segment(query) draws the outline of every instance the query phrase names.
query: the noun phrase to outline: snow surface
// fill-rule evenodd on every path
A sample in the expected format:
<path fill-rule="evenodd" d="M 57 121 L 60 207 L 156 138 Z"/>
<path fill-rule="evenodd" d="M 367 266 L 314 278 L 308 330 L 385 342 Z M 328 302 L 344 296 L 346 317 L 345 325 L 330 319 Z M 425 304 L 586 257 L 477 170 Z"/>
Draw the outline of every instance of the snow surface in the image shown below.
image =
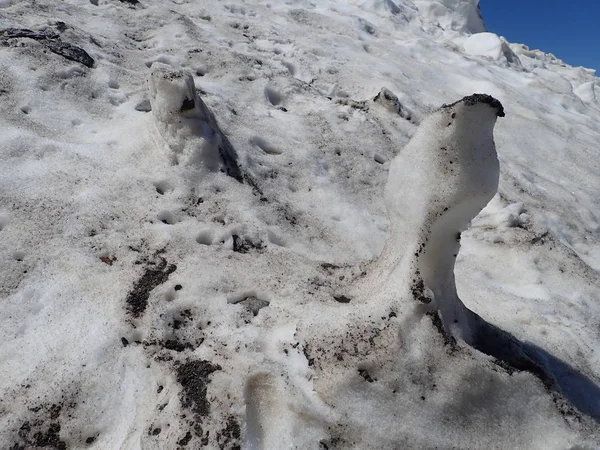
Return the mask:
<path fill-rule="evenodd" d="M 465 53 L 469 55 L 486 56 L 494 60 L 499 63 L 520 67 L 521 63 L 519 59 L 510 48 L 506 41 L 493 33 L 481 32 L 470 36 L 464 41 L 463 45 Z"/>
<path fill-rule="evenodd" d="M 343 0 L 302 1 L 39 1 L 1 2 L 0 27 L 0 60 L 0 448 L 145 449 L 195 448 L 252 449 L 591 449 L 600 448 L 600 282 L 599 162 L 600 85 L 592 70 L 571 67 L 553 56 L 486 34 L 475 1 Z M 381 271 L 387 251 L 401 257 L 407 242 L 393 230 L 412 227 L 387 211 L 384 191 L 395 156 L 411 161 L 402 149 L 439 107 L 477 92 L 500 99 L 506 112 L 493 131 L 500 166 L 498 192 L 462 235 L 454 273 L 457 298 L 469 312 L 467 323 L 483 330 L 474 338 L 453 340 L 433 303 L 415 302 L 411 286 Z M 455 192 L 437 167 L 414 167 L 415 184 L 404 183 L 407 196 L 427 205 L 422 191 Z M 418 295 L 436 297 L 427 285 Z M 95 61 L 89 68 L 80 48 Z"/>
<path fill-rule="evenodd" d="M 415 0 L 414 3 L 418 8 L 422 16 L 425 18 L 426 22 L 431 23 L 445 30 L 454 30 L 463 33 L 480 33 L 486 31 L 479 7 L 479 0 Z"/>
<path fill-rule="evenodd" d="M 490 96 L 476 95 L 467 97 L 455 104 L 445 106 L 424 120 L 410 141 L 392 161 L 385 190 L 386 205 L 391 228 L 385 249 L 379 258 L 377 269 L 372 271 L 378 284 L 399 286 L 401 297 L 408 297 L 407 290 L 420 291 L 419 283 L 432 292 L 430 297 L 419 292 L 417 298 L 439 309 L 446 333 L 472 344 L 472 332 L 464 308 L 456 293 L 454 274 L 454 263 L 460 247 L 460 235 L 472 220 L 496 194 L 499 176 L 499 165 L 493 139 L 493 130 L 497 117 L 505 115 L 501 104 Z"/>

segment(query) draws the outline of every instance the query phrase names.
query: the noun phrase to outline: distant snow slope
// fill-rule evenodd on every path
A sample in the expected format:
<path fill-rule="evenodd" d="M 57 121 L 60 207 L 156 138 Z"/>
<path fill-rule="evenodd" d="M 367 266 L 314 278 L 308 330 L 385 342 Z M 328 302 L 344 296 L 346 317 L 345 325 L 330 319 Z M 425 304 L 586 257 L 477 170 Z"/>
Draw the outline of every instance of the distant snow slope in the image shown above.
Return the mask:
<path fill-rule="evenodd" d="M 600 344 L 599 83 L 592 70 L 570 67 L 554 57 L 486 33 L 475 1 L 344 0 L 307 1 L 72 0 L 0 1 L 0 448 L 139 449 L 203 448 L 218 449 L 594 449 L 600 447 Z M 498 360 L 441 334 L 438 316 L 380 278 L 375 261 L 388 240 L 390 225 L 383 199 L 390 164 L 430 112 L 476 92 L 494 95 L 507 111 L 494 133 L 500 166 L 499 192 L 462 235 L 455 273 L 459 297 L 485 322 L 511 334 L 522 347 L 542 360 L 551 377 Z"/>
<path fill-rule="evenodd" d="M 418 7 L 421 14 L 427 21 L 439 26 L 446 30 L 454 30 L 463 33 L 471 34 L 485 32 L 486 30 L 479 6 L 479 0 L 415 0 L 414 2 Z"/>

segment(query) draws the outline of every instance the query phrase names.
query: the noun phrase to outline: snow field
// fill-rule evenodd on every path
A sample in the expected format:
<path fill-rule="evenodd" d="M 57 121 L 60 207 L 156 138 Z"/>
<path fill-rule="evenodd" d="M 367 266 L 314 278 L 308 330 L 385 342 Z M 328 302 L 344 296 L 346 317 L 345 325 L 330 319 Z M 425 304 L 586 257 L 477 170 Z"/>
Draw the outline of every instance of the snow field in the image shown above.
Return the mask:
<path fill-rule="evenodd" d="M 507 44 L 522 66 L 506 64 L 505 48 L 494 39 L 492 59 L 482 44 L 469 54 L 464 45 L 481 30 L 475 2 L 342 1 L 304 2 L 142 2 L 136 5 L 102 0 L 87 2 L 4 2 L 0 27 L 53 32 L 94 59 L 93 68 L 52 52 L 40 39 L 1 37 L 0 80 L 2 144 L 0 148 L 0 337 L 0 447 L 111 448 L 277 448 L 286 444 L 299 449 L 474 448 L 573 449 L 598 447 L 598 278 L 599 257 L 597 205 L 597 78 L 587 69 L 570 67 L 554 57 L 516 44 Z M 476 92 L 485 92 L 499 99 L 507 110 L 494 132 L 500 167 L 498 194 L 462 235 L 456 266 L 456 295 L 479 319 L 512 335 L 530 355 L 546 361 L 543 369 L 557 377 L 551 390 L 530 370 L 514 370 L 458 340 L 455 345 L 442 332 L 431 307 L 414 302 L 408 285 L 380 281 L 377 258 L 391 238 L 398 223 L 387 214 L 384 191 L 390 169 L 418 128 L 438 107 Z M 444 196 L 439 171 L 417 181 Z M 491 337 L 505 336 L 481 325 Z"/>

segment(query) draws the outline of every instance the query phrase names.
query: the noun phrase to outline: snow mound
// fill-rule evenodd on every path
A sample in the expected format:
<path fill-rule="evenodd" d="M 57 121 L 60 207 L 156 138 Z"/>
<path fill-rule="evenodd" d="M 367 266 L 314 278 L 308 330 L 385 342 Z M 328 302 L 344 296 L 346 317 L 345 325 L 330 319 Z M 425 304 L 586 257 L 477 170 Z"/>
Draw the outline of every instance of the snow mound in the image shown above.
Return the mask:
<path fill-rule="evenodd" d="M 520 67 L 521 63 L 518 56 L 513 52 L 505 40 L 493 33 L 487 32 L 483 32 L 472 35 L 464 41 L 463 46 L 465 53 L 469 55 L 487 57 L 503 65 L 507 65 Z"/>
<path fill-rule="evenodd" d="M 479 6 L 479 0 L 416 0 L 415 2 L 421 15 L 428 21 L 437 25 L 446 30 L 453 30 L 461 33 L 465 33 L 469 34 L 485 32 L 486 30 Z"/>
<path fill-rule="evenodd" d="M 514 53 L 518 55 L 526 70 L 531 70 L 538 68 L 546 68 L 560 73 L 570 79 L 579 80 L 584 80 L 588 81 L 595 78 L 596 70 L 583 67 L 572 67 L 553 54 L 544 52 L 538 49 L 531 49 L 526 45 L 518 43 L 510 43 L 509 46 Z"/>
<path fill-rule="evenodd" d="M 556 72 L 545 68 L 536 67 L 531 72 L 536 75 L 535 83 L 541 85 L 547 89 L 560 94 L 571 94 L 573 91 L 573 87 L 570 81 L 563 76 Z"/>
<path fill-rule="evenodd" d="M 166 64 L 153 63 L 149 79 L 149 85 L 151 109 L 159 132 L 167 145 L 172 150 L 171 157 L 172 161 L 177 164 L 183 162 L 189 165 L 200 166 L 213 172 L 222 169 L 241 182 L 241 175 L 237 162 L 237 155 L 229 142 L 221 132 L 214 116 L 198 95 L 192 75 L 186 70 L 174 70 Z"/>
<path fill-rule="evenodd" d="M 454 281 L 454 262 L 458 253 L 460 233 L 497 192 L 499 168 L 492 132 L 498 116 L 504 116 L 503 106 L 495 99 L 487 95 L 475 94 L 450 105 L 446 105 L 423 121 L 413 138 L 391 164 L 385 191 L 387 209 L 393 228 L 382 258 L 385 266 L 382 270 L 406 285 L 411 285 L 413 292 L 423 286 L 432 292 L 434 305 L 440 310 L 446 330 L 458 338 L 470 342 L 462 304 L 458 298 Z M 397 272 L 398 268 L 404 269 L 409 266 L 409 280 Z M 428 304 L 432 299 L 420 296 Z M 402 262 L 407 257 L 411 262 Z"/>
<path fill-rule="evenodd" d="M 600 87 L 597 81 L 589 81 L 578 86 L 573 92 L 585 103 L 596 108 L 600 107 Z"/>

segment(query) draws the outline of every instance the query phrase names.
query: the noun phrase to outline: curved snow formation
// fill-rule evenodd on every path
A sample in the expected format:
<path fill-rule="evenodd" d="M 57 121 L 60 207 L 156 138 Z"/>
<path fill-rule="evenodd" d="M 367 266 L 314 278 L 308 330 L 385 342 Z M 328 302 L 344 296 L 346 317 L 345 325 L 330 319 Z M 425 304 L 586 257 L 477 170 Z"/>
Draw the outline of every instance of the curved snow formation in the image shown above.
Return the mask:
<path fill-rule="evenodd" d="M 466 54 L 482 56 L 488 57 L 500 63 L 516 67 L 520 67 L 521 63 L 519 58 L 511 49 L 506 41 L 502 38 L 493 33 L 486 32 L 482 32 L 473 35 L 464 41 L 463 46 Z"/>
<path fill-rule="evenodd" d="M 499 179 L 499 166 L 492 132 L 497 118 L 504 116 L 504 110 L 499 101 L 488 95 L 474 94 L 450 105 L 445 105 L 422 122 L 412 139 L 391 163 L 385 191 L 385 200 L 391 224 L 390 236 L 383 253 L 380 269 L 385 276 L 389 273 L 388 282 L 408 286 L 416 292 L 428 289 L 433 292 L 433 305 L 441 311 L 444 326 L 449 333 L 470 343 L 471 339 L 464 306 L 457 295 L 454 277 L 454 266 L 460 244 L 460 234 L 496 193 Z M 408 268 L 408 277 L 402 272 Z"/>
<path fill-rule="evenodd" d="M 588 385 L 590 380 L 580 377 L 531 344 L 521 342 L 508 333 L 489 323 L 465 306 L 458 296 L 455 279 L 455 262 L 459 253 L 461 234 L 475 217 L 496 194 L 500 172 L 493 136 L 493 130 L 497 118 L 505 116 L 503 105 L 491 96 L 483 94 L 474 94 L 442 108 L 423 121 L 411 140 L 391 163 L 385 191 L 386 206 L 392 225 L 389 239 L 379 261 L 375 263 L 367 279 L 371 281 L 367 295 L 376 296 L 382 285 L 385 298 L 395 294 L 402 299 L 411 298 L 425 304 L 425 310 L 434 315 L 439 311 L 439 329 L 449 344 L 460 340 L 517 370 L 525 370 L 537 376 L 546 386 L 567 396 L 581 411 L 598 418 L 600 407 L 596 399 L 586 399 L 585 388 L 575 387 L 576 384 Z"/>
<path fill-rule="evenodd" d="M 574 89 L 574 93 L 584 102 L 592 107 L 600 108 L 600 86 L 598 81 L 590 81 L 585 83 L 584 83 Z"/>

